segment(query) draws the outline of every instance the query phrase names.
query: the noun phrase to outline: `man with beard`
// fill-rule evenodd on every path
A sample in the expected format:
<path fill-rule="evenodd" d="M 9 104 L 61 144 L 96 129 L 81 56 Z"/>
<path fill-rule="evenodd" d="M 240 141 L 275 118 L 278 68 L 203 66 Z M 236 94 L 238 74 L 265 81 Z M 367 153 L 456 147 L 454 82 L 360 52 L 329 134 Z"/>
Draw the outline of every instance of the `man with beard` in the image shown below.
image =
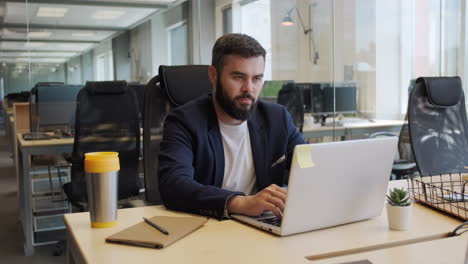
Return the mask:
<path fill-rule="evenodd" d="M 295 127 L 287 110 L 279 105 L 257 100 L 263 85 L 263 76 L 265 65 L 265 50 L 256 40 L 249 36 L 240 34 L 227 34 L 217 39 L 212 52 L 212 65 L 208 68 L 209 78 L 214 88 L 213 95 L 205 95 L 175 110 L 167 116 L 164 126 L 164 132 L 159 155 L 159 187 L 164 205 L 170 209 L 211 216 L 220 219 L 234 213 L 255 216 L 265 211 L 271 211 L 280 218 L 285 203 L 287 192 L 280 186 L 286 183 L 294 145 L 305 143 L 301 135 Z"/>

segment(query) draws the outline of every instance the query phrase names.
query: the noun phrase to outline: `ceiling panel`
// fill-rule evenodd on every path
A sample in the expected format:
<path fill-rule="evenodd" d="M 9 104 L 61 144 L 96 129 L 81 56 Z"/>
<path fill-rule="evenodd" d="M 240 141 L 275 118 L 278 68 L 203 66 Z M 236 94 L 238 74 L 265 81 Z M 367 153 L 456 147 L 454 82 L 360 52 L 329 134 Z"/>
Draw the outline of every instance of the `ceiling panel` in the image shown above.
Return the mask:
<path fill-rule="evenodd" d="M 75 0 L 71 1 L 47 0 L 28 1 L 28 8 L 26 8 L 26 1 L 12 0 L 0 0 L 6 4 L 0 6 L 0 19 L 3 14 L 3 26 L 0 24 L 0 63 L 23 63 L 31 59 L 31 63 L 51 63 L 55 64 L 62 63 L 94 47 L 97 42 L 101 42 L 138 23 L 161 8 L 165 8 L 181 0 Z M 26 21 L 30 21 L 29 36 L 26 26 Z M 28 36 L 31 41 L 28 45 L 26 41 Z"/>
<path fill-rule="evenodd" d="M 25 3 L 13 2 L 6 2 L 6 15 L 3 23 L 11 23 L 18 24 L 25 23 L 25 14 L 29 13 L 29 22 L 32 24 L 55 25 L 64 26 L 68 25 L 73 26 L 88 26 L 115 27 L 125 29 L 143 19 L 158 10 L 157 8 L 144 8 L 110 7 L 75 5 L 57 4 L 45 4 L 29 3 L 29 8 L 27 11 Z M 60 10 L 66 10 L 63 17 L 41 17 L 37 16 L 38 12 L 42 8 L 49 8 L 42 14 L 54 14 L 54 10 L 58 13 L 64 13 Z"/>
<path fill-rule="evenodd" d="M 54 63 L 59 64 L 64 63 L 69 59 L 63 58 L 29 58 L 31 59 L 25 58 L 1 58 L 0 56 L 0 62 L 11 63 L 26 63 L 29 61 L 32 63 Z"/>
<path fill-rule="evenodd" d="M 178 0 L 132 0 L 132 3 L 152 4 L 171 4 L 176 2 Z M 106 2 L 123 3 L 127 3 L 130 1 L 128 0 L 100 0 L 100 2 Z M 85 1 L 93 2 L 96 0 L 82 0 Z"/>
<path fill-rule="evenodd" d="M 0 57 L 6 58 L 21 57 L 40 57 L 61 58 L 69 58 L 75 56 L 76 56 L 80 53 L 77 52 L 31 52 L 25 51 L 21 52 L 17 51 L 10 51 L 12 52 L 6 51 L 0 51 Z"/>
<path fill-rule="evenodd" d="M 102 41 L 118 32 L 116 31 L 108 31 L 78 30 L 51 29 L 50 29 L 30 29 L 30 33 L 29 36 L 31 40 L 40 39 L 56 40 L 83 41 Z M 4 28 L 0 30 L 0 37 L 7 39 L 27 40 L 26 28 Z"/>
<path fill-rule="evenodd" d="M 23 50 L 27 51 L 29 47 L 33 51 L 73 51 L 80 52 L 86 50 L 90 48 L 95 44 L 91 43 L 62 43 L 40 42 L 33 42 L 29 43 L 23 42 L 10 41 L 6 42 L 0 40 L 0 50 L 4 51 L 5 50 Z"/>

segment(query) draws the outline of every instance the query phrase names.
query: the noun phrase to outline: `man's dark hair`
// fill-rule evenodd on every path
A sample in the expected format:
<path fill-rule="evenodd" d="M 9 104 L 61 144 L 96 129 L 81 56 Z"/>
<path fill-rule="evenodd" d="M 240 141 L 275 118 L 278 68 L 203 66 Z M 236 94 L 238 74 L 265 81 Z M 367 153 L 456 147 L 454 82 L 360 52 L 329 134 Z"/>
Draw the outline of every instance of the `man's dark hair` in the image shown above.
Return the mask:
<path fill-rule="evenodd" d="M 266 52 L 259 42 L 253 38 L 247 35 L 243 34 L 226 34 L 221 37 L 216 41 L 212 51 L 212 64 L 220 74 L 221 70 L 225 63 L 225 55 L 237 55 L 246 58 L 256 57 L 261 56 L 265 59 Z"/>

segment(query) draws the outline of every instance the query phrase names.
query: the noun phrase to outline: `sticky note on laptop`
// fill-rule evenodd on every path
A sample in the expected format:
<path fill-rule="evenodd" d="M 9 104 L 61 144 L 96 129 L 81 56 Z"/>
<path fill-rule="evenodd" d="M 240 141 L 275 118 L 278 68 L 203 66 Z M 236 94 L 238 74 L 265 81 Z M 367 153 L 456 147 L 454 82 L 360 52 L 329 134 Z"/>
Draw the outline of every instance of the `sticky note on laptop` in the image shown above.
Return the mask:
<path fill-rule="evenodd" d="M 309 168 L 315 166 L 315 165 L 312 159 L 311 150 L 311 145 L 307 144 L 303 144 L 305 145 L 297 145 L 296 148 L 296 159 L 300 168 Z"/>

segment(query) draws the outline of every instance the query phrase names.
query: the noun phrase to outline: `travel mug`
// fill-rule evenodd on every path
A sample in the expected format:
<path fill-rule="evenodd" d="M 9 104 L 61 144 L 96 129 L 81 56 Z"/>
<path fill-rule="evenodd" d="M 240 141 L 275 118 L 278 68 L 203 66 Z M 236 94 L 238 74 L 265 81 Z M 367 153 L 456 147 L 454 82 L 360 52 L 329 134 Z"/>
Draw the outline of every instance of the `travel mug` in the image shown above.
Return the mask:
<path fill-rule="evenodd" d="M 120 168 L 118 154 L 117 152 L 93 152 L 89 153 L 85 153 L 85 159 L 84 163 L 88 198 L 88 202 L 92 228 L 105 228 L 114 226 L 117 222 L 118 182 L 118 177 Z"/>

